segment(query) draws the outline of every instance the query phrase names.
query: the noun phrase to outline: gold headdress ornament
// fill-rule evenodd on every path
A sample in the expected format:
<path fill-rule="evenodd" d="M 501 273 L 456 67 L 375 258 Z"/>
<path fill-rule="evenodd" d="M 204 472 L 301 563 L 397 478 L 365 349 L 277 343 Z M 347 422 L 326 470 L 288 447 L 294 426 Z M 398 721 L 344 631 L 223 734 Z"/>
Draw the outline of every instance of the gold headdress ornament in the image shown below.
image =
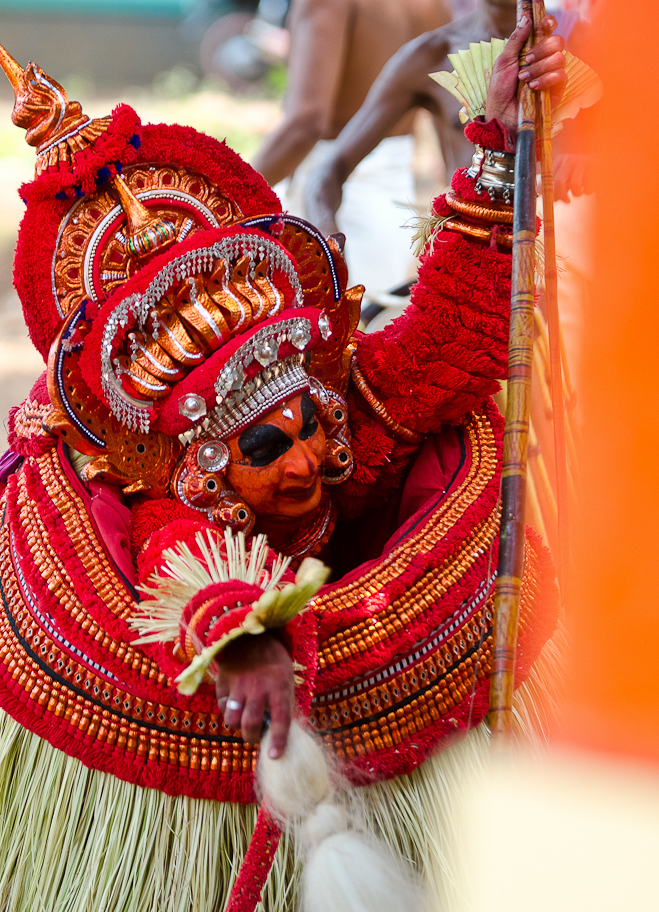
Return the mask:
<path fill-rule="evenodd" d="M 0 62 L 15 91 L 14 123 L 27 130 L 28 141 L 38 149 L 35 181 L 20 189 L 27 206 L 15 259 L 15 279 L 32 339 L 44 356 L 49 348 L 48 385 L 51 408 L 43 425 L 88 458 L 83 474 L 122 485 L 125 492 L 165 492 L 183 451 L 182 440 L 197 435 L 212 418 L 226 433 L 248 420 L 248 401 L 263 408 L 290 386 L 301 385 L 300 365 L 309 363 L 317 379 L 340 394 L 348 381 L 352 334 L 358 321 L 360 289 L 347 290 L 347 273 L 339 248 L 302 221 L 281 214 L 281 205 L 263 179 L 223 144 L 183 126 L 142 125 L 136 113 L 125 104 L 101 120 L 90 121 L 59 84 L 30 62 L 24 70 L 0 47 Z M 248 400 L 239 387 L 243 377 L 253 399 Z"/>
<path fill-rule="evenodd" d="M 41 68 L 30 61 L 24 70 L 4 48 L 0 45 L 0 63 L 14 90 L 15 102 L 12 114 L 12 123 L 26 130 L 26 140 L 30 146 L 37 146 L 36 176 L 61 162 L 70 163 L 73 155 L 95 141 L 110 126 L 111 118 L 91 120 L 83 114 L 80 104 L 76 101 L 69 101 L 67 94 L 61 85 L 45 74 Z"/>

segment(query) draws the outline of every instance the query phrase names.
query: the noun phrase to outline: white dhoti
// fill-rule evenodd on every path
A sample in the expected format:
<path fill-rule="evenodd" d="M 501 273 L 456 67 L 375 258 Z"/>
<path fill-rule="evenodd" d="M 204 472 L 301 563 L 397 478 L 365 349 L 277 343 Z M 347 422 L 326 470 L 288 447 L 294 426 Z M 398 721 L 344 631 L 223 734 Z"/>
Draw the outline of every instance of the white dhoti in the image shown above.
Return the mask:
<path fill-rule="evenodd" d="M 415 139 L 410 135 L 385 138 L 357 167 L 343 186 L 343 200 L 336 217 L 339 228 L 346 236 L 345 253 L 349 271 L 350 284 L 363 284 L 370 294 L 390 290 L 404 283 L 412 272 L 411 233 L 402 226 L 413 213 L 415 189 L 412 165 Z M 334 141 L 320 141 L 292 175 L 274 188 L 280 197 L 285 210 L 305 218 L 304 192 L 310 173 L 331 155 Z"/>

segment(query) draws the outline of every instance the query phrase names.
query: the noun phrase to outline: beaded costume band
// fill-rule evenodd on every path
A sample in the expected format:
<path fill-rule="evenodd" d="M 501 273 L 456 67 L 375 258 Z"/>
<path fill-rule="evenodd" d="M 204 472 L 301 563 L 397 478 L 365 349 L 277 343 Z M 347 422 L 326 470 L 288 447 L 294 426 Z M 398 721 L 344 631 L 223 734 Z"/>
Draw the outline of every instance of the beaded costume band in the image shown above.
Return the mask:
<path fill-rule="evenodd" d="M 135 596 L 115 569 L 87 516 L 88 495 L 68 477 L 61 447 L 31 461 L 27 471 L 11 478 L 7 494 L 0 502 L 0 600 L 0 680 L 10 683 L 17 717 L 32 729 L 48 731 L 51 744 L 130 781 L 165 789 L 174 773 L 179 792 L 200 797 L 252 801 L 251 778 L 258 751 L 223 726 L 212 692 L 199 693 L 192 704 L 177 693 L 152 659 L 127 641 Z M 497 476 L 497 444 L 488 413 L 473 417 L 466 434 L 467 462 L 452 488 L 417 531 L 384 557 L 379 565 L 350 584 L 336 587 L 316 599 L 314 610 L 319 617 L 347 618 L 333 635 L 321 636 L 312 726 L 340 757 L 359 758 L 354 776 L 362 769 L 383 775 L 412 771 L 432 744 L 456 732 L 450 716 L 465 724 L 471 702 L 470 682 L 475 672 L 480 693 L 486 689 L 491 647 L 491 598 L 495 578 L 486 569 L 496 557 L 497 499 L 491 483 Z M 527 575 L 522 601 L 521 654 L 525 654 L 530 608 L 537 589 L 536 571 Z M 456 549 L 452 532 L 469 519 L 474 532 Z M 475 573 L 482 582 L 470 601 L 463 604 L 462 587 Z M 350 609 L 365 600 L 372 606 L 367 617 L 350 621 Z M 472 725 L 481 720 L 486 707 L 479 695 Z M 534 549 L 527 551 L 527 570 L 538 565 Z M 408 643 L 418 643 L 403 662 L 400 656 Z M 375 667 L 370 656 L 375 648 L 381 657 Z M 352 685 L 358 676 L 365 675 L 356 689 Z M 41 606 L 50 592 L 47 613 Z M 412 740 L 423 748 L 409 751 Z M 44 513 L 45 493 L 51 507 Z"/>

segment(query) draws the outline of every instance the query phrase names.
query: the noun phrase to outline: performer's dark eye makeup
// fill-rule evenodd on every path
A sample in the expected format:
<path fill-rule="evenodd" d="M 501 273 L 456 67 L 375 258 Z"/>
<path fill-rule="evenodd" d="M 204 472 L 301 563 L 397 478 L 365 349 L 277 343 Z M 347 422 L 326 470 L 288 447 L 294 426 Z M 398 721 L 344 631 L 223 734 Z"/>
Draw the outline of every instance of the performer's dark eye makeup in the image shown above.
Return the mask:
<path fill-rule="evenodd" d="M 238 444 L 243 455 L 248 458 L 250 465 L 254 467 L 260 467 L 268 465 L 284 454 L 293 445 L 293 441 L 280 429 L 271 425 L 257 425 L 245 430 L 239 437 Z"/>
<path fill-rule="evenodd" d="M 305 440 L 310 438 L 316 433 L 318 426 L 318 422 L 316 418 L 316 406 L 308 392 L 305 392 L 302 397 L 301 404 L 302 427 L 298 436 L 300 440 Z"/>
<path fill-rule="evenodd" d="M 293 440 L 282 430 L 275 426 L 266 424 L 256 425 L 245 430 L 238 439 L 238 444 L 241 452 L 251 467 L 262 467 L 270 464 L 288 451 L 293 444 Z M 313 437 L 318 428 L 318 421 L 316 417 L 316 407 L 308 392 L 302 395 L 300 410 L 302 421 L 302 425 L 297 439 L 306 440 Z"/>

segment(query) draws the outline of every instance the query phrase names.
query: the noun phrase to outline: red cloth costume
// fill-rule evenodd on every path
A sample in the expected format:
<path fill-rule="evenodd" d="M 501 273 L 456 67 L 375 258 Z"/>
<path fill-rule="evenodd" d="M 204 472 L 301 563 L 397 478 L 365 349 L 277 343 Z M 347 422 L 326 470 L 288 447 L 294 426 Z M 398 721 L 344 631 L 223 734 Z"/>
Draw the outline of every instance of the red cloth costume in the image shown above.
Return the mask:
<path fill-rule="evenodd" d="M 323 286 L 298 248 L 300 236 L 338 288 L 333 301 L 350 300 L 342 257 L 302 223 L 281 217 L 274 196 L 230 150 L 182 128 L 144 128 L 122 108 L 88 155 L 47 169 L 24 192 L 29 206 L 18 249 L 16 276 L 33 339 L 44 354 L 54 337 L 47 378 L 10 417 L 10 447 L 19 459 L 6 463 L 0 515 L 0 707 L 26 729 L 94 770 L 169 794 L 243 803 L 254 801 L 253 772 L 258 750 L 224 727 L 210 681 L 189 698 L 180 694 L 172 680 L 187 664 L 185 631 L 194 623 L 198 649 L 242 621 L 258 591 L 216 583 L 200 591 L 183 612 L 180 642 L 135 646 L 136 583 L 146 584 L 163 565 L 163 549 L 186 542 L 194 552 L 196 533 L 219 529 L 207 514 L 173 498 L 168 474 L 184 450 L 177 440 L 185 423 L 176 404 L 193 393 L 199 409 L 211 408 L 217 376 L 233 350 L 221 348 L 136 418 L 109 382 L 129 384 L 133 400 L 151 375 L 138 372 L 149 312 L 131 342 L 132 312 L 120 309 L 130 292 L 140 301 L 176 255 L 194 257 L 201 236 L 218 245 L 251 231 L 277 266 L 284 310 L 258 325 L 269 332 L 294 303 L 299 286 L 287 271 L 289 253 L 297 264 L 305 300 L 290 318 L 311 355 L 311 367 L 342 363 L 353 463 L 352 475 L 330 488 L 338 523 L 324 556 L 338 571 L 307 612 L 288 624 L 285 633 L 292 656 L 302 669 L 297 708 L 356 784 L 409 774 L 458 733 L 480 724 L 487 710 L 498 521 L 502 421 L 490 397 L 505 374 L 511 261 L 507 250 L 449 230 L 437 234 L 422 259 L 411 307 L 380 334 L 352 337 L 353 326 L 327 305 L 331 279 Z M 123 170 L 136 196 L 157 166 L 173 207 L 174 191 L 204 200 L 199 212 L 223 205 L 229 213 L 223 228 L 209 222 L 146 262 L 132 279 L 120 279 L 121 255 L 111 253 L 112 238 L 126 236 L 120 214 L 102 214 L 103 186 Z M 556 623 L 552 565 L 536 535 L 528 532 L 517 677 L 523 681 Z M 75 289 L 88 260 L 78 256 L 72 199 L 101 199 L 75 211 L 110 253 L 89 275 L 87 299 Z M 76 468 L 68 444 L 83 453 L 86 438 L 95 472 Z M 58 248 L 66 241 L 68 273 L 37 251 Z M 297 358 L 298 339 L 288 330 L 277 357 Z M 106 456 L 100 453 L 119 416 L 126 427 Z M 456 186 L 464 198 L 483 199 L 460 172 Z M 503 141 L 496 127 L 479 126 L 480 140 Z M 164 221 L 135 235 L 143 240 L 169 230 Z M 322 306 L 329 312 L 332 333 L 325 335 Z M 434 206 L 440 216 L 448 205 L 442 198 Z M 263 845 L 274 845 L 266 826 Z M 108 285 L 95 299 L 88 291 Z"/>

